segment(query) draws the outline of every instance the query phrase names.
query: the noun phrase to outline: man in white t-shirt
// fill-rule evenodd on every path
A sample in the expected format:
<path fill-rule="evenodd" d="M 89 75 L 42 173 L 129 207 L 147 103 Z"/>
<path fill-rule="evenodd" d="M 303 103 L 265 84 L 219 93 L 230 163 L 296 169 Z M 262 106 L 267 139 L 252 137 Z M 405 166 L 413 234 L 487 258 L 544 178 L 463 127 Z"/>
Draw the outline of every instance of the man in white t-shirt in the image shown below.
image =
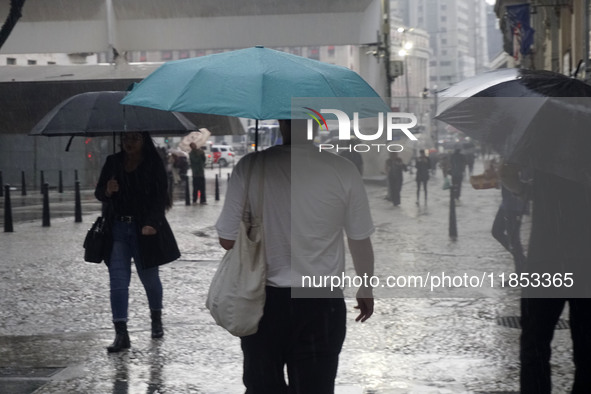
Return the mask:
<path fill-rule="evenodd" d="M 342 277 L 345 264 L 345 235 L 347 239 L 357 276 L 371 277 L 373 273 L 373 250 L 370 237 L 374 230 L 367 197 L 360 174 L 352 162 L 333 154 L 319 151 L 306 140 L 306 120 L 281 120 L 280 124 L 284 145 L 246 156 L 238 163 L 231 177 L 223 209 L 216 225 L 222 248 L 231 249 L 237 236 L 242 212 L 247 172 L 253 159 L 257 163 L 251 175 L 249 198 L 250 208 L 258 206 L 259 165 L 263 162 L 263 223 L 267 269 L 267 279 L 265 311 L 256 334 L 240 338 L 245 361 L 243 379 L 248 394 L 272 393 L 277 394 L 289 392 L 284 376 L 284 367 L 287 366 L 290 393 L 323 394 L 333 393 L 339 357 L 346 331 L 346 311 L 341 289 L 321 288 L 306 286 L 303 277 L 316 278 L 316 284 L 322 278 L 334 276 Z M 366 321 L 373 313 L 373 295 L 371 286 L 359 288 L 357 295 L 359 314 L 355 321 Z"/>

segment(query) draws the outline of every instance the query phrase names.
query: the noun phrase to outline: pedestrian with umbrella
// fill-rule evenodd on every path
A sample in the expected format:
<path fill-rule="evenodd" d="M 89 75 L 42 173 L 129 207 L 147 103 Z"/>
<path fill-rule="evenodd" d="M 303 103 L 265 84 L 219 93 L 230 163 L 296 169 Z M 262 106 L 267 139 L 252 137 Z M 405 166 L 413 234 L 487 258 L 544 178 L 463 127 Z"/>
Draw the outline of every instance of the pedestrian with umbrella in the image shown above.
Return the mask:
<path fill-rule="evenodd" d="M 180 258 L 180 253 L 174 236 L 165 216 L 165 211 L 171 207 L 165 168 L 148 132 L 139 133 L 122 133 L 122 150 L 118 153 L 108 156 L 102 169 L 95 193 L 96 198 L 103 203 L 110 242 L 105 255 L 105 262 L 109 270 L 111 311 L 116 333 L 115 340 L 107 349 L 111 354 L 131 347 L 127 326 L 128 317 L 129 287 L 131 275 L 131 260 L 133 259 L 138 274 L 146 293 L 150 309 L 152 338 L 160 338 L 164 335 L 162 321 L 163 297 L 162 284 L 159 275 L 159 266 Z"/>
<path fill-rule="evenodd" d="M 333 393 L 339 355 L 345 332 L 345 308 L 342 298 L 326 299 L 317 293 L 308 299 L 296 299 L 291 296 L 292 289 L 302 286 L 298 266 L 291 267 L 291 252 L 300 254 L 308 250 L 297 246 L 310 240 L 312 252 L 303 259 L 311 274 L 321 267 L 340 274 L 344 263 L 343 222 L 348 224 L 349 245 L 356 269 L 360 275 L 373 275 L 373 252 L 369 236 L 373 230 L 365 193 L 359 172 L 350 161 L 327 152 L 319 152 L 309 144 L 296 144 L 293 140 L 306 141 L 306 120 L 314 110 L 305 107 L 336 108 L 335 101 L 348 107 L 342 111 L 351 117 L 355 111 L 362 117 L 367 113 L 388 113 L 390 109 L 373 89 L 356 73 L 348 69 L 261 47 L 257 47 L 165 63 L 135 88 L 121 103 L 161 109 L 244 117 L 258 120 L 279 119 L 284 144 L 261 152 L 264 158 L 263 227 L 267 277 L 265 311 L 256 334 L 240 338 L 245 361 L 243 380 L 249 392 Z M 250 154 L 241 159 L 231 177 L 224 209 L 217 226 L 222 248 L 232 249 L 238 228 L 248 166 L 257 157 Z M 364 288 L 357 298 L 359 311 L 358 321 L 366 321 L 373 314 L 373 297 L 371 288 Z M 302 226 L 297 234 L 299 242 L 292 246 L 290 221 L 294 217 Z M 317 183 L 318 190 L 290 184 L 294 179 L 323 181 Z M 325 162 L 293 154 L 295 144 L 305 154 L 319 153 Z M 329 107 L 321 107 L 318 98 L 334 99 Z M 330 207 L 322 197 L 338 197 Z M 288 389 L 283 370 L 287 364 L 289 379 Z M 301 105 L 293 105 L 294 98 L 304 98 Z M 294 207 L 310 207 L 298 214 Z M 249 195 L 250 208 L 257 207 L 250 199 L 254 192 Z M 295 189 L 300 192 L 292 197 L 290 191 Z M 312 221 L 319 224 L 311 228 Z M 334 184 L 337 179 L 345 182 Z"/>
<path fill-rule="evenodd" d="M 554 329 L 567 301 L 569 305 L 571 337 L 573 341 L 574 377 L 572 393 L 591 393 L 591 264 L 591 156 L 589 152 L 591 145 L 591 86 L 581 81 L 548 71 L 506 69 L 484 74 L 461 82 L 443 92 L 440 110 L 437 117 L 477 139 L 490 144 L 514 167 L 514 171 L 503 171 L 501 178 L 504 186 L 509 187 L 520 183 L 517 175 L 521 169 L 533 174 L 531 193 L 533 206 L 531 232 L 523 273 L 510 275 L 508 284 L 512 287 L 522 287 L 520 359 L 521 363 L 520 385 L 522 393 L 550 393 L 552 389 L 550 359 Z"/>
<path fill-rule="evenodd" d="M 398 157 L 398 152 L 391 152 L 390 157 L 386 160 L 385 165 L 385 170 L 387 178 L 388 191 L 388 195 L 394 206 L 399 206 L 401 202 L 401 198 L 400 195 L 403 182 L 403 172 L 408 171 L 406 166 L 400 157 Z"/>
<path fill-rule="evenodd" d="M 196 142 L 191 142 L 190 145 L 191 150 L 189 154 L 193 180 L 193 194 L 192 198 L 193 204 L 197 204 L 198 196 L 200 204 L 207 204 L 206 197 L 205 167 L 206 157 L 202 147 L 197 147 Z"/>

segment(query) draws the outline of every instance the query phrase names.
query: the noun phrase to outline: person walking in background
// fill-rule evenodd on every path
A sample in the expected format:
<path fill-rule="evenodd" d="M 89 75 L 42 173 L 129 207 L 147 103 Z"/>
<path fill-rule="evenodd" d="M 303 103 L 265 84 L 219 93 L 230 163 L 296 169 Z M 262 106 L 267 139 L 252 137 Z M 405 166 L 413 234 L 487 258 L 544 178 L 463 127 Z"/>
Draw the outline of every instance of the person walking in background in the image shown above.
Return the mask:
<path fill-rule="evenodd" d="M 461 152 L 461 148 L 456 148 L 454 152 L 450 158 L 450 167 L 451 181 L 455 199 L 458 200 L 460 199 L 462 183 L 464 175 L 466 164 L 465 157 Z"/>
<path fill-rule="evenodd" d="M 245 193 L 249 185 L 245 184 L 251 162 L 263 166 L 263 175 L 255 168 L 250 177 L 250 190 L 256 190 L 263 181 L 263 219 L 265 254 L 267 267 L 266 296 L 263 316 L 259 323 L 257 333 L 240 338 L 244 358 L 243 380 L 248 394 L 333 394 L 339 358 L 346 331 L 346 309 L 341 288 L 305 288 L 302 281 L 305 276 L 340 275 L 344 274 L 345 252 L 345 233 L 357 276 L 373 275 L 373 250 L 370 237 L 374 230 L 366 192 L 360 174 L 353 163 L 337 155 L 319 151 L 306 140 L 306 120 L 279 120 L 284 144 L 247 155 L 236 166 L 230 180 L 224 206 L 216 225 L 221 246 L 227 250 L 232 248 L 239 230 Z M 361 287 L 357 293 L 358 321 L 366 321 L 373 313 L 373 295 L 371 287 Z M 259 206 L 258 193 L 249 193 L 249 209 Z M 289 383 L 289 388 L 283 372 L 286 366 Z"/>
<path fill-rule="evenodd" d="M 400 198 L 400 194 L 403 182 L 403 172 L 407 170 L 406 166 L 400 157 L 399 159 L 397 152 L 391 152 L 390 157 L 386 160 L 385 165 L 385 170 L 387 178 L 389 192 L 388 194 L 394 206 L 399 206 L 401 201 Z"/>
<path fill-rule="evenodd" d="M 421 184 L 423 187 L 424 193 L 424 197 L 425 205 L 427 202 L 427 185 L 431 168 L 431 163 L 429 159 L 425 154 L 424 150 L 419 150 L 419 156 L 416 160 L 416 165 L 415 163 L 416 171 L 417 195 L 416 205 L 419 205 Z"/>
<path fill-rule="evenodd" d="M 129 287 L 131 276 L 131 259 L 135 263 L 137 272 L 145 290 L 150 308 L 152 338 L 159 338 L 163 336 L 162 315 L 163 288 L 159 275 L 159 266 L 179 258 L 180 254 L 176 241 L 165 216 L 165 210 L 171 207 L 165 168 L 151 138 L 148 133 L 130 133 L 122 133 L 122 151 L 113 155 L 108 156 L 102 169 L 95 193 L 96 198 L 103 203 L 106 220 L 106 226 L 110 229 L 111 241 L 105 253 L 105 262 L 108 268 L 110 281 L 110 298 L 112 317 L 116 333 L 115 341 L 107 348 L 108 352 L 118 352 L 131 346 L 127 328 L 129 295 Z"/>
<path fill-rule="evenodd" d="M 193 204 L 196 204 L 199 195 L 200 204 L 207 204 L 206 199 L 206 186 L 204 168 L 205 170 L 206 157 L 202 148 L 198 148 L 194 142 L 190 144 L 191 151 L 189 155 L 193 179 L 193 194 L 192 198 Z"/>
<path fill-rule="evenodd" d="M 177 166 L 177 156 L 169 152 L 168 157 L 168 162 L 167 169 L 172 176 L 173 184 L 176 185 L 180 182 L 181 179 L 179 174 L 179 170 Z"/>
<path fill-rule="evenodd" d="M 474 166 L 475 162 L 475 154 L 473 153 L 468 153 L 466 154 L 465 155 L 466 163 L 468 170 L 468 177 L 472 175 L 473 173 Z"/>
<path fill-rule="evenodd" d="M 474 167 L 476 154 L 476 147 L 470 138 L 471 137 L 466 137 L 466 140 L 463 144 L 463 155 L 464 155 L 468 172 L 468 177 L 472 175 Z"/>
<path fill-rule="evenodd" d="M 450 166 L 451 168 L 450 159 L 450 154 L 446 153 L 442 154 L 440 154 L 439 157 L 438 164 L 441 170 L 442 174 L 444 178 L 450 175 Z"/>

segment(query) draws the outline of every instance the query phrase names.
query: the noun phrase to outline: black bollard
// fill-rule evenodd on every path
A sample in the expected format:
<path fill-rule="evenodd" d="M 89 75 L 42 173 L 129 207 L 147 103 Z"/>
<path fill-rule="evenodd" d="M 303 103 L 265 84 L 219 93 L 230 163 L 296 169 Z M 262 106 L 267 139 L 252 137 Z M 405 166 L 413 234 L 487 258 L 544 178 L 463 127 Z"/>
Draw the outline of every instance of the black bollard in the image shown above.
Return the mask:
<path fill-rule="evenodd" d="M 189 180 L 188 176 L 185 176 L 185 205 L 191 205 L 190 195 Z"/>
<path fill-rule="evenodd" d="M 62 170 L 59 170 L 58 192 L 61 193 L 63 193 L 63 175 Z"/>
<path fill-rule="evenodd" d="M 449 219 L 449 238 L 456 239 L 458 235 L 457 228 L 456 215 L 455 202 L 456 186 L 452 185 L 450 189 L 450 196 Z"/>
<path fill-rule="evenodd" d="M 230 173 L 227 174 L 227 180 L 229 184 L 230 178 Z"/>
<path fill-rule="evenodd" d="M 75 185 L 75 222 L 78 223 L 82 222 L 82 212 L 81 205 L 80 186 L 80 182 L 76 180 Z"/>
<path fill-rule="evenodd" d="M 22 196 L 26 196 L 27 195 L 26 184 L 25 175 L 25 171 L 21 171 L 21 194 Z"/>
<path fill-rule="evenodd" d="M 78 171 L 76 168 L 75 173 L 75 181 L 78 181 L 79 180 L 78 175 Z"/>
<path fill-rule="evenodd" d="M 5 199 L 4 204 L 4 232 L 13 232 L 13 224 L 11 204 L 10 195 L 10 185 L 5 185 L 3 191 L 4 189 L 3 195 Z"/>
<path fill-rule="evenodd" d="M 49 189 L 49 185 L 48 183 L 44 183 L 42 188 L 43 192 L 43 203 L 42 222 L 42 226 L 45 227 L 50 227 L 50 222 L 49 201 L 48 191 Z"/>
<path fill-rule="evenodd" d="M 220 200 L 219 183 L 219 179 L 217 173 L 215 176 L 215 200 L 218 201 Z"/>
<path fill-rule="evenodd" d="M 2 171 L 0 171 L 0 197 L 4 196 L 4 188 L 2 187 L 3 183 L 3 180 Z"/>
<path fill-rule="evenodd" d="M 40 172 L 41 183 L 40 184 L 40 194 L 43 194 L 43 190 L 45 182 L 44 177 L 44 172 L 42 169 Z"/>

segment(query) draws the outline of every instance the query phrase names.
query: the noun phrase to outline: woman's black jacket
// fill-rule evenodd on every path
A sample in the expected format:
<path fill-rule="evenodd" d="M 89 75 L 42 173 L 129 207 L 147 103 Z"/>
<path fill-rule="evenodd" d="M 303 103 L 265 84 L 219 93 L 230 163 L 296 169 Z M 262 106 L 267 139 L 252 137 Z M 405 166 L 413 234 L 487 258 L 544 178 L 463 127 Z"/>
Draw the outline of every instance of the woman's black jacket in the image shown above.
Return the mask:
<path fill-rule="evenodd" d="M 128 174 L 124 172 L 124 151 L 108 156 L 102 170 L 95 191 L 96 198 L 103 203 L 103 213 L 106 217 L 107 228 L 111 230 L 114 220 L 121 215 L 129 215 L 131 212 L 121 212 L 123 206 L 133 207 L 133 222 L 137 226 L 139 248 L 141 257 L 141 265 L 145 268 L 158 266 L 173 261 L 181 256 L 174 236 L 165 216 L 168 188 L 168 184 L 164 166 L 160 158 L 156 156 L 151 160 L 144 160 L 134 172 Z M 107 183 L 113 177 L 119 182 L 119 191 L 112 194 L 110 198 L 105 195 Z M 142 226 L 151 226 L 158 232 L 154 235 L 141 235 Z M 105 263 L 109 265 L 112 246 L 112 238 L 105 249 Z"/>

